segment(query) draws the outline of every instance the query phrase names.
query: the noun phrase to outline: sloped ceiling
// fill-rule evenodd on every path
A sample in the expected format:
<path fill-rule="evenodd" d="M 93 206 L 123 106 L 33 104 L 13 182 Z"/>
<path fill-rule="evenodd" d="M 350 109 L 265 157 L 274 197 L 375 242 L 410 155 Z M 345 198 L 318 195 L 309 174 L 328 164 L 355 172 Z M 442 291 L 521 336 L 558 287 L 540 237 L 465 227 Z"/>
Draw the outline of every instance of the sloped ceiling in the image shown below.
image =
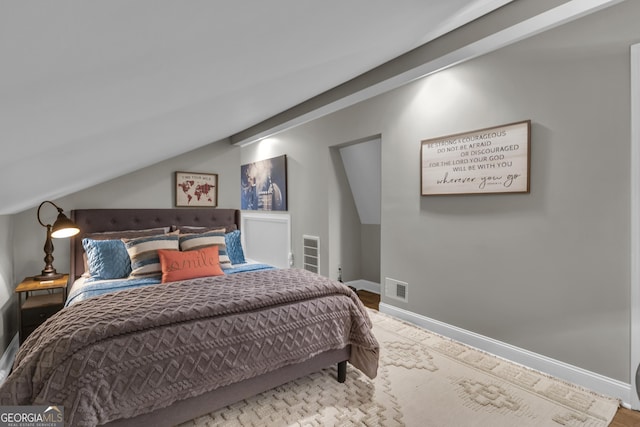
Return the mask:
<path fill-rule="evenodd" d="M 511 0 L 332 0 L 319 2 L 307 0 L 234 1 L 198 0 L 185 2 L 165 0 L 136 0 L 28 2 L 21 0 L 7 0 L 0 3 L 0 183 L 0 214 L 12 214 L 37 205 L 43 200 L 60 197 L 225 138 L 361 74 L 506 3 Z"/>
<path fill-rule="evenodd" d="M 360 220 L 361 224 L 381 224 L 381 141 L 379 137 L 371 140 L 340 148 L 340 153 L 347 178 Z"/>

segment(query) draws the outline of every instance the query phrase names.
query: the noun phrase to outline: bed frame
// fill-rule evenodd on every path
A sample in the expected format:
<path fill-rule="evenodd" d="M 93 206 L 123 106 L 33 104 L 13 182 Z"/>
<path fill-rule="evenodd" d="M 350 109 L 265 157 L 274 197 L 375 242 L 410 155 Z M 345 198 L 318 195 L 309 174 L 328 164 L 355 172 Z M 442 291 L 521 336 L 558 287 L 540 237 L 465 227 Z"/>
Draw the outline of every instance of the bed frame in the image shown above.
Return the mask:
<path fill-rule="evenodd" d="M 175 403 L 171 406 L 132 418 L 116 420 L 105 425 L 112 426 L 138 426 L 142 425 L 167 426 L 175 425 L 209 413 L 293 380 L 310 374 L 337 363 L 337 380 L 342 383 L 346 380 L 346 362 L 349 358 L 351 349 L 347 347 L 322 353 L 302 363 L 287 366 L 260 376 L 214 390 L 208 393 Z M 71 239 L 71 252 L 70 279 L 72 284 L 83 272 L 84 268 L 82 238 L 88 233 L 106 231 L 117 231 L 143 229 L 180 225 L 211 227 L 226 226 L 233 224 L 240 228 L 240 211 L 235 209 L 190 208 L 192 209 L 87 209 L 71 211 L 71 218 L 82 231 Z"/>

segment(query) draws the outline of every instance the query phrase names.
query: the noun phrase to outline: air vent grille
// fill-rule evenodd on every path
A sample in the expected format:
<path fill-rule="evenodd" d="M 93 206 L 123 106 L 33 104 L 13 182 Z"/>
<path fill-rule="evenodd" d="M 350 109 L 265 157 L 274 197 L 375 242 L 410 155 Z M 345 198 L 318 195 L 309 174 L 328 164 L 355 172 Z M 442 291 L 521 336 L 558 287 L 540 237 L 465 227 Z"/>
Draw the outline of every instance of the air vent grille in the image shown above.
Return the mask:
<path fill-rule="evenodd" d="M 320 269 L 320 260 L 319 237 L 317 236 L 303 235 L 303 268 L 308 271 L 319 273 Z"/>
<path fill-rule="evenodd" d="M 385 280 L 385 295 L 388 297 L 405 302 L 408 302 L 408 283 L 387 277 Z"/>

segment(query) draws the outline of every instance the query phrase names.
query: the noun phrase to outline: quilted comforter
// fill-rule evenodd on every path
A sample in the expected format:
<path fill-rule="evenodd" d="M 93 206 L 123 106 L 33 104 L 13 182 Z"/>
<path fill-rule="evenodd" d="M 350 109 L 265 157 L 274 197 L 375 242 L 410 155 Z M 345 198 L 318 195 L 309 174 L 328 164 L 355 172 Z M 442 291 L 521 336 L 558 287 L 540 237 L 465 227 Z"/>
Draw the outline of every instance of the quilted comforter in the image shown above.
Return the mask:
<path fill-rule="evenodd" d="M 377 374 L 378 344 L 371 332 L 371 324 L 365 309 L 354 293 L 341 284 L 304 270 L 286 269 L 254 272 L 190 280 L 117 292 L 82 301 L 60 311 L 29 336 L 17 355 L 12 372 L 0 389 L 0 405 L 64 405 L 65 425 L 96 425 L 153 411 L 184 399 L 292 364 L 302 362 L 324 351 L 352 345 L 350 363 L 372 378 Z"/>

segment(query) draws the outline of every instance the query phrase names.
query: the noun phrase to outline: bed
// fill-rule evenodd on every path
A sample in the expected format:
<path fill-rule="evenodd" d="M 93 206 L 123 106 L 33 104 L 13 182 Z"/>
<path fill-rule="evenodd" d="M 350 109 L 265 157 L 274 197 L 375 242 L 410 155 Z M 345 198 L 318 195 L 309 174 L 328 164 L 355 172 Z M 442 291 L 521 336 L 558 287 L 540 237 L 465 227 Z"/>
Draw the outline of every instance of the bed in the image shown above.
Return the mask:
<path fill-rule="evenodd" d="M 0 405 L 64 405 L 65 425 L 175 425 L 337 363 L 338 381 L 345 382 L 347 361 L 370 377 L 377 373 L 378 347 L 365 309 L 354 293 L 342 284 L 304 270 L 261 267 L 245 271 L 232 264 L 220 275 L 187 279 L 122 289 L 86 297 L 70 304 L 39 327 L 20 348 L 12 372 L 0 389 Z M 82 232 L 71 241 L 70 278 L 74 282 L 87 274 L 82 238 L 92 233 L 165 228 L 166 234 L 198 236 L 198 227 L 207 230 L 223 227 L 228 231 L 240 228 L 240 211 L 232 209 L 98 209 L 72 211 L 71 216 Z"/>

